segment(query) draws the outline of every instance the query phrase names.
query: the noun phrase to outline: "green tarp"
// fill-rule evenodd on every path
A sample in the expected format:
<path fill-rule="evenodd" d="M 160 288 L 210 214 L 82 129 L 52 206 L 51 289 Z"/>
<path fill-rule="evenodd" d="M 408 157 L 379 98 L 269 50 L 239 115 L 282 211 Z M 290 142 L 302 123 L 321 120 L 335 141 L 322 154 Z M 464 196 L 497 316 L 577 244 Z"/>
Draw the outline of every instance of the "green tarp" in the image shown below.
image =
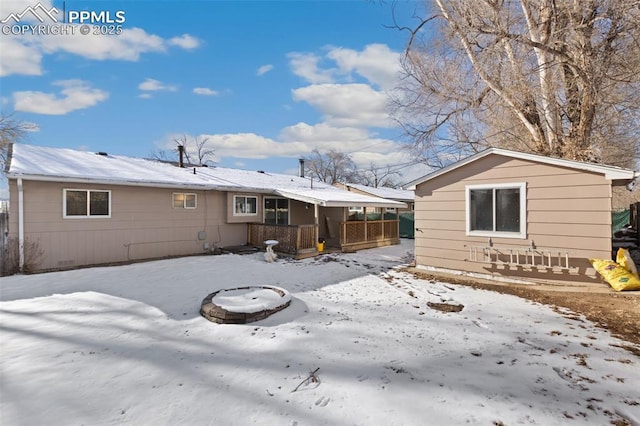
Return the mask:
<path fill-rule="evenodd" d="M 412 212 L 408 212 L 404 213 L 400 213 L 399 218 L 399 232 L 401 238 L 409 238 L 413 239 L 415 234 L 414 213 Z"/>
<path fill-rule="evenodd" d="M 627 210 L 615 211 L 612 212 L 612 232 L 616 232 L 622 228 L 626 225 L 630 223 L 630 209 L 625 209 Z"/>

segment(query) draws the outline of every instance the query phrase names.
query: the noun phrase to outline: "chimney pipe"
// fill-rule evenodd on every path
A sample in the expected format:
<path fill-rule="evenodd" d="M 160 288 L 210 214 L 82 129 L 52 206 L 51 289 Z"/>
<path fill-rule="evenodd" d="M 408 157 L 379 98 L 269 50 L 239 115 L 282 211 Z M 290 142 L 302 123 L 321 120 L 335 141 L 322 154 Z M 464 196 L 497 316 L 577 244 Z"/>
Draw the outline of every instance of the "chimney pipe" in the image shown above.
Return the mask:
<path fill-rule="evenodd" d="M 179 167 L 182 168 L 184 167 L 184 146 L 182 145 L 178 145 L 179 157 Z"/>
<path fill-rule="evenodd" d="M 300 158 L 299 161 L 299 177 L 305 178 L 305 160 L 302 158 Z"/>

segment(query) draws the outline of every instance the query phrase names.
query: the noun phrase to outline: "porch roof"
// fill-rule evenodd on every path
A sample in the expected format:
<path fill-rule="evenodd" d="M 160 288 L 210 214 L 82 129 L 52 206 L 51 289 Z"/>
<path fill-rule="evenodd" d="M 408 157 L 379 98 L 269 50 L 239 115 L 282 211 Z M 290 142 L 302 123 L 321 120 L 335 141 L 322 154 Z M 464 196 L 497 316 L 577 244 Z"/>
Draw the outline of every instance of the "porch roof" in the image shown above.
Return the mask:
<path fill-rule="evenodd" d="M 323 188 L 321 189 L 313 189 L 292 191 L 286 190 L 277 190 L 276 192 L 281 196 L 303 202 L 319 205 L 325 207 L 350 207 L 354 206 L 363 207 L 376 207 L 403 208 L 407 207 L 405 203 L 353 193 L 339 189 L 333 190 L 329 188 Z"/>

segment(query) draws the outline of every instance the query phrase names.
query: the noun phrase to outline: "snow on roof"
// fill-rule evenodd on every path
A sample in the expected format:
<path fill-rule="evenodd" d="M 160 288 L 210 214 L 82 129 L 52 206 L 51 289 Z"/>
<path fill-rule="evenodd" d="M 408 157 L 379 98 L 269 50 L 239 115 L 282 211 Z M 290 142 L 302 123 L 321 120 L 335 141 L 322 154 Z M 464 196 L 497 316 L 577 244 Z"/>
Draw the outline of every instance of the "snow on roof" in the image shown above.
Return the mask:
<path fill-rule="evenodd" d="M 414 201 L 414 192 L 407 190 L 384 187 L 372 187 L 360 184 L 345 183 L 345 185 L 372 195 L 378 197 L 393 200 L 410 201 Z"/>
<path fill-rule="evenodd" d="M 67 149 L 43 147 L 23 144 L 13 144 L 7 175 L 10 178 L 20 178 L 31 180 L 91 183 L 193 189 L 208 189 L 230 191 L 267 193 L 328 207 L 370 206 L 381 207 L 402 207 L 403 203 L 352 193 L 318 181 L 291 175 L 217 167 L 194 167 L 182 168 L 161 161 Z"/>
<path fill-rule="evenodd" d="M 150 186 L 183 187 L 206 187 L 209 182 L 198 175 L 194 175 L 192 170 L 177 167 L 159 161 L 113 155 L 102 155 L 97 153 L 67 149 L 43 147 L 23 144 L 14 144 L 12 150 L 10 158 L 10 164 L 7 174 L 10 178 L 21 178 L 33 180 L 38 180 L 137 185 Z"/>
<path fill-rule="evenodd" d="M 606 179 L 613 180 L 626 180 L 630 181 L 639 176 L 638 172 L 620 167 L 571 160 L 509 150 L 498 148 L 490 148 L 483 151 L 479 152 L 415 180 L 404 186 L 410 189 L 415 189 L 416 185 L 420 184 L 487 156 L 493 154 L 530 161 L 542 163 L 600 174 L 604 175 Z"/>

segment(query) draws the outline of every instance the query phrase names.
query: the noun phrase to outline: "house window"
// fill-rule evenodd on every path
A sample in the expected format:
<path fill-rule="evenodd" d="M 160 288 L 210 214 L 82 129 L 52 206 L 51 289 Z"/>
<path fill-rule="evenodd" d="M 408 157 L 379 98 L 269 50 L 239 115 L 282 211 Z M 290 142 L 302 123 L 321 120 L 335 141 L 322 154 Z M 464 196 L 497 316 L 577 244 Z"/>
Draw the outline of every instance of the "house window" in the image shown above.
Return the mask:
<path fill-rule="evenodd" d="M 384 210 L 388 213 L 395 213 L 397 212 L 397 208 L 390 208 L 388 207 Z"/>
<path fill-rule="evenodd" d="M 284 198 L 264 198 L 264 224 L 289 225 L 289 200 Z"/>
<path fill-rule="evenodd" d="M 363 207 L 357 206 L 359 207 L 353 206 L 348 208 L 350 214 L 351 213 L 363 213 Z"/>
<path fill-rule="evenodd" d="M 257 215 L 257 197 L 253 196 L 234 196 L 234 216 L 253 216 Z"/>
<path fill-rule="evenodd" d="M 197 195 L 194 193 L 173 193 L 173 208 L 195 209 L 197 206 Z"/>
<path fill-rule="evenodd" d="M 111 206 L 111 191 L 97 190 L 69 189 L 63 189 L 63 218 L 70 218 L 93 217 L 109 218 Z"/>
<path fill-rule="evenodd" d="M 526 238 L 526 183 L 514 183 L 512 184 L 480 185 L 466 186 L 466 234 L 472 236 L 488 236 L 510 238 Z"/>

